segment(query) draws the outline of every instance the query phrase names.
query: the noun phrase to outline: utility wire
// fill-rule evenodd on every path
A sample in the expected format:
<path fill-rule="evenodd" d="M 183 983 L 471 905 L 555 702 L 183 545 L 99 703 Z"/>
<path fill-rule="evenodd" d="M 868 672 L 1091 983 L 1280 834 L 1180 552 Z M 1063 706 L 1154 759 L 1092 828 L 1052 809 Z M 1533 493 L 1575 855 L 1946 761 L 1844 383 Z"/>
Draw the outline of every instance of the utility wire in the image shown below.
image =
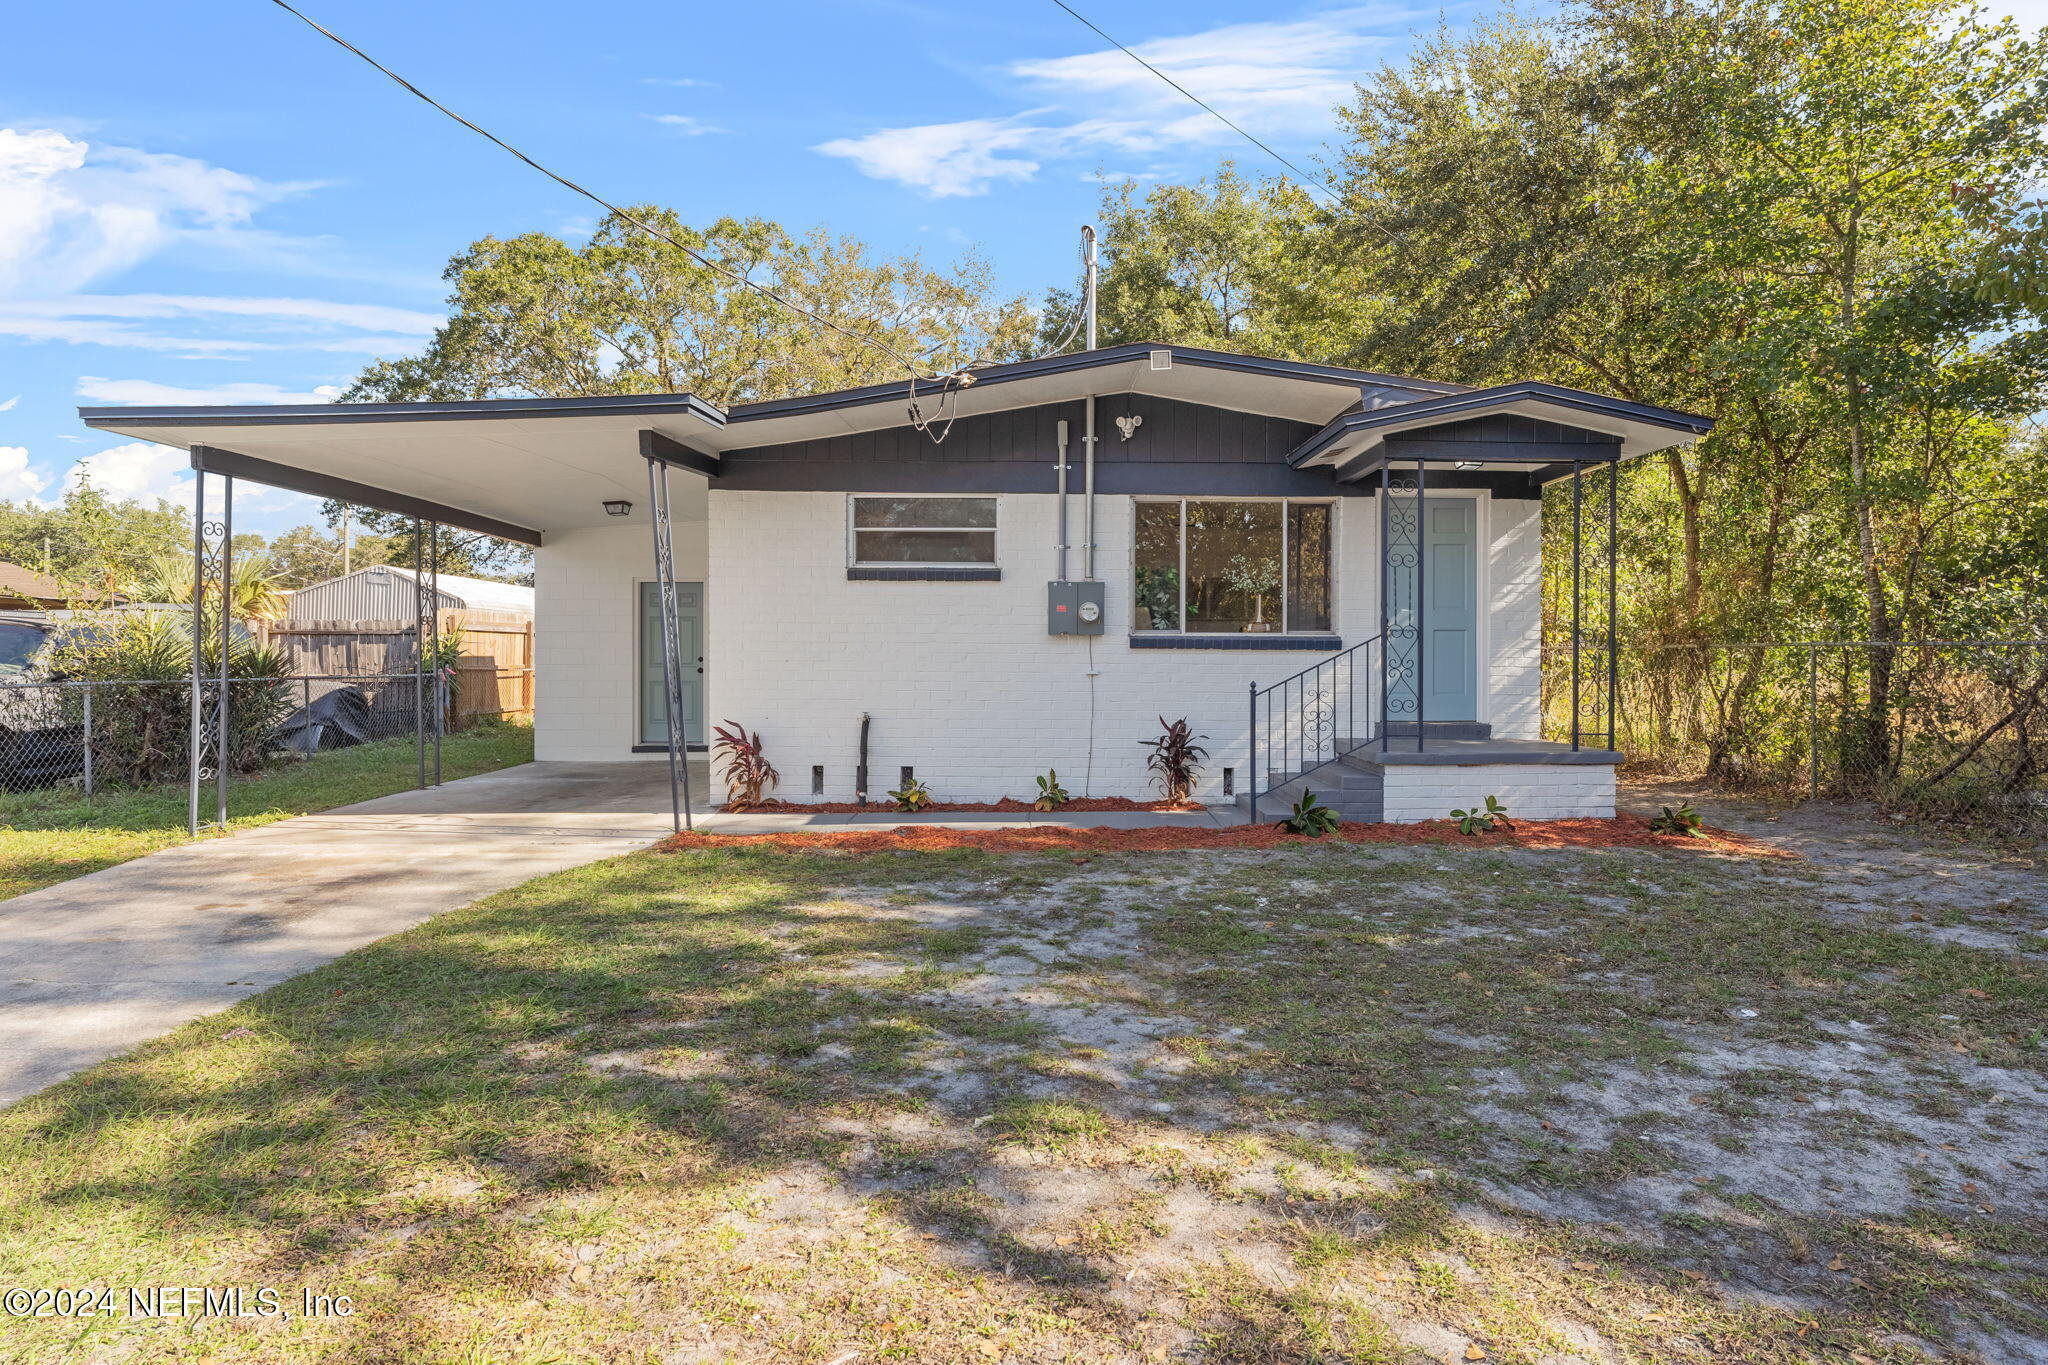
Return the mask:
<path fill-rule="evenodd" d="M 476 123 L 440 103 L 405 78 L 283 0 L 271 0 L 274 4 L 383 74 L 406 91 L 560 185 L 608 210 L 612 215 L 656 239 L 670 245 L 704 267 L 814 323 L 884 353 L 906 370 L 910 381 L 912 425 L 923 431 L 931 423 L 923 417 L 915 391 L 919 380 L 944 386 L 948 396 L 955 387 L 973 383 L 973 377 L 963 370 L 942 376 L 922 374 L 913 362 L 890 344 L 871 333 L 856 331 L 825 316 L 779 292 L 709 258 L 660 229 L 544 165 Z M 947 405 L 942 394 L 941 411 Z M 942 442 L 943 432 L 933 439 Z"/>
<path fill-rule="evenodd" d="M 1051 0 L 1054 4 L 1158 78 L 1293 173 L 1299 183 L 1322 191 L 1335 203 L 1343 203 L 1343 197 L 1326 182 L 1305 172 L 1282 154 L 1235 122 L 1159 68 L 1113 37 L 1064 0 Z M 1367 222 L 1397 245 L 1401 239 L 1387 227 L 1367 217 Z"/>

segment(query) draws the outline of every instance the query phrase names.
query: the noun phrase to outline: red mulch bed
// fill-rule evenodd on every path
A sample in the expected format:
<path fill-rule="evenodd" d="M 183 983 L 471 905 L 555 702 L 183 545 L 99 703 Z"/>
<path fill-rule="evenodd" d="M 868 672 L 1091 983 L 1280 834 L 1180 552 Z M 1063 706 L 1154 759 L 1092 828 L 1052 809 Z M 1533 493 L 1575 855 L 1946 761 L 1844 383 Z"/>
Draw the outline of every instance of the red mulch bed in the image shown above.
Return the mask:
<path fill-rule="evenodd" d="M 866 805 L 849 802 L 801 803 L 770 799 L 755 806 L 726 805 L 718 809 L 728 813 L 894 813 L 893 803 L 871 801 Z M 1142 802 L 1122 797 L 1070 799 L 1059 808 L 1062 813 L 1198 811 L 1204 807 L 1197 803 Z M 923 808 L 917 814 L 981 812 L 1028 813 L 1037 809 L 1029 802 L 1007 797 L 993 803 L 981 802 L 956 803 L 936 802 Z"/>
<path fill-rule="evenodd" d="M 836 850 L 859 854 L 977 848 L 998 852 L 1137 852 L 1216 848 L 1267 848 L 1316 842 L 1266 824 L 1223 828 L 1157 826 L 1130 830 L 1049 825 L 986 829 L 911 825 L 888 829 L 837 829 L 752 835 L 676 833 L 659 846 L 661 851 L 763 846 L 791 851 Z M 1513 830 L 1473 836 L 1460 835 L 1451 820 L 1406 824 L 1344 822 L 1329 838 L 1354 843 L 1533 848 L 1632 848 L 1756 857 L 1797 857 L 1792 853 L 1710 826 L 1701 839 L 1653 833 L 1646 818 L 1624 814 L 1612 818 L 1519 822 Z"/>

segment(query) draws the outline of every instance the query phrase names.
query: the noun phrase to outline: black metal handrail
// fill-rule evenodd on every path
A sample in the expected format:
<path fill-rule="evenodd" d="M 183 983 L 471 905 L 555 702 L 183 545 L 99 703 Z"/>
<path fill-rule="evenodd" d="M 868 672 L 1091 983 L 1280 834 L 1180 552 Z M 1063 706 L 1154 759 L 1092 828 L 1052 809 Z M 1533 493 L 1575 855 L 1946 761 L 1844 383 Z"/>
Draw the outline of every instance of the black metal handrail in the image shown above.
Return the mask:
<path fill-rule="evenodd" d="M 1383 646 L 1385 636 L 1377 634 L 1262 689 L 1255 679 L 1249 686 L 1249 810 L 1254 821 L 1267 770 L 1286 772 L 1290 781 L 1333 762 L 1364 743 L 1357 726 L 1362 715 L 1369 723 L 1375 714 L 1371 694 L 1379 676 L 1374 651 Z M 1362 702 L 1358 694 L 1361 683 L 1368 693 Z"/>

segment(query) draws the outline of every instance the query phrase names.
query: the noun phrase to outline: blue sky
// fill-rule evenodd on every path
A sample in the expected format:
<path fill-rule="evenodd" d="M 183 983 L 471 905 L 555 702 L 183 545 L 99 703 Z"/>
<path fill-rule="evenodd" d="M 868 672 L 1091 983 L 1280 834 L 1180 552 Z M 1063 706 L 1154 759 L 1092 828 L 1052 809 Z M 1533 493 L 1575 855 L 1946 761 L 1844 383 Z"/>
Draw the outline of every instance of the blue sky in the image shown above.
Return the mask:
<path fill-rule="evenodd" d="M 13 16 L 0 70 L 0 499 L 56 498 L 85 459 L 99 484 L 120 495 L 189 497 L 182 453 L 87 432 L 74 418 L 78 404 L 319 401 L 372 359 L 417 350 L 441 315 L 443 263 L 474 237 L 542 229 L 574 237 L 590 230 L 592 207 L 463 131 L 263 0 L 105 0 L 86 25 L 69 5 L 26 6 Z M 516 145 L 615 200 L 664 202 L 694 222 L 747 213 L 852 233 L 887 251 L 918 249 L 937 262 L 974 247 L 991 259 L 1005 288 L 1032 292 L 1072 278 L 1076 227 L 1095 211 L 1102 177 L 1190 177 L 1229 154 L 1264 170 L 1263 157 L 1045 0 L 961 7 L 887 0 L 719 5 L 615 0 L 603 5 L 306 0 L 301 8 Z M 1441 21 L 1460 27 L 1493 5 L 1274 7 L 1195 0 L 1087 0 L 1076 7 L 1298 162 L 1317 153 L 1352 82 Z M 317 518 L 307 499 L 250 489 L 237 522 L 267 532 Z M 2021 0 L 2023 19 L 2041 24 L 2048 0 Z"/>

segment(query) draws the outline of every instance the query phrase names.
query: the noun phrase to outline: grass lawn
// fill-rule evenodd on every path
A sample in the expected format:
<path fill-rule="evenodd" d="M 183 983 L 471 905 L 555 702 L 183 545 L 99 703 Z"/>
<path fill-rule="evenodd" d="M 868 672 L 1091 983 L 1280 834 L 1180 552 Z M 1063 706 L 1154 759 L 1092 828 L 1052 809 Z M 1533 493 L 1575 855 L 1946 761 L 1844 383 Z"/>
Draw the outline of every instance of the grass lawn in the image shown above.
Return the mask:
<path fill-rule="evenodd" d="M 1742 862 L 1653 852 L 1313 847 L 1077 857 L 956 851 L 855 858 L 751 849 L 634 855 L 541 879 L 357 952 L 0 1112 L 0 1286 L 192 1285 L 348 1295 L 351 1317 L 0 1319 L 0 1360 L 295 1362 L 1258 1362 L 1875 1362 L 2032 1360 L 2048 1349 L 2048 1103 L 2042 881 L 2033 874 L 1872 886 L 1821 860 Z"/>
<path fill-rule="evenodd" d="M 187 788 L 180 786 L 134 790 L 101 790 L 89 803 L 77 788 L 48 788 L 26 792 L 0 792 L 0 900 L 127 861 L 186 841 Z M 414 741 L 408 738 L 331 751 L 230 784 L 229 805 L 232 828 L 242 829 L 412 788 L 417 773 Z M 468 776 L 532 760 L 532 732 L 528 727 L 482 726 L 443 738 L 443 773 L 445 778 Z"/>

